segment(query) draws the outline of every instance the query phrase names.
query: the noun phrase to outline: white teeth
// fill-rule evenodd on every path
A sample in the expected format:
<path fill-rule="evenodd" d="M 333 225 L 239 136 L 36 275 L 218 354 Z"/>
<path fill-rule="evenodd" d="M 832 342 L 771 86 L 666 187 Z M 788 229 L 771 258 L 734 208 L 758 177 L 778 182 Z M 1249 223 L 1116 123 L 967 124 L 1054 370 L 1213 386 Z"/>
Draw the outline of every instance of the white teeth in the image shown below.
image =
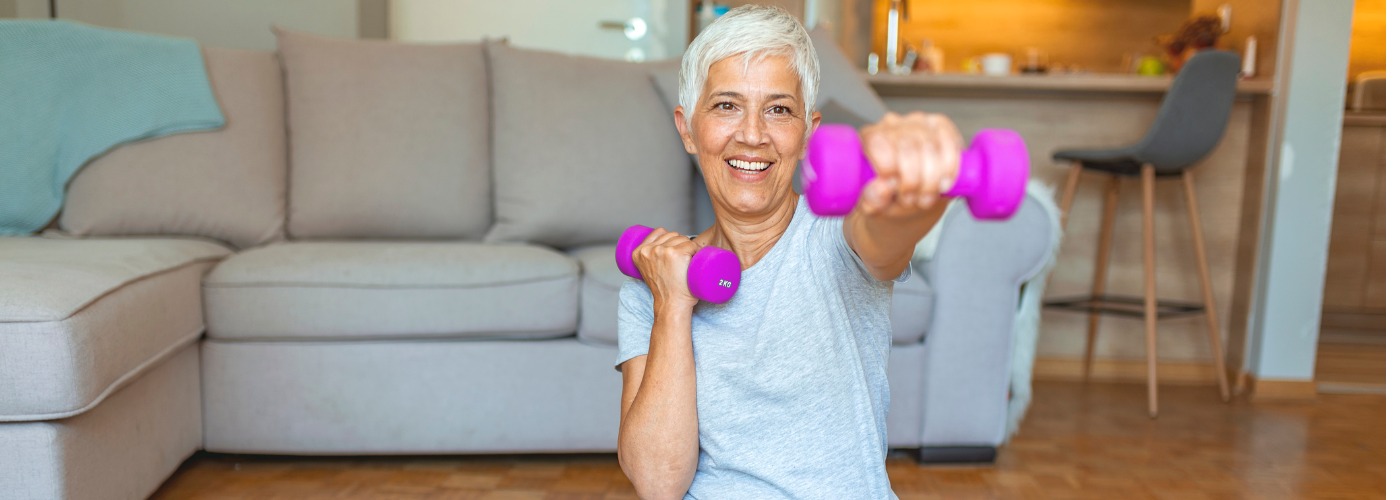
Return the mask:
<path fill-rule="evenodd" d="M 759 171 L 764 171 L 772 165 L 771 163 L 763 162 L 751 162 L 734 159 L 732 160 L 728 160 L 728 164 L 733 167 L 745 170 L 758 172 Z"/>

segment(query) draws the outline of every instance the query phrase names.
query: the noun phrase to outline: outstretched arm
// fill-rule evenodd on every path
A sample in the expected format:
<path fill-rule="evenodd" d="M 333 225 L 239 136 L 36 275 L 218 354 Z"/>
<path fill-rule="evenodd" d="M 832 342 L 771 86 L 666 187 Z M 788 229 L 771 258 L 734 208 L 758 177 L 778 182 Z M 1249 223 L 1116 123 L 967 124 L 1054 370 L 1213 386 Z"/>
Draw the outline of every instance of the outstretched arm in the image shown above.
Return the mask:
<path fill-rule="evenodd" d="M 876 176 L 865 186 L 859 205 L 845 218 L 844 229 L 847 242 L 861 259 L 872 276 L 880 280 L 896 279 L 911 262 L 916 243 L 939 221 L 946 210 L 949 199 L 942 196 L 957 177 L 962 145 L 961 136 L 951 121 L 944 115 L 917 113 L 905 115 L 887 114 L 881 121 L 862 130 L 864 149 Z"/>

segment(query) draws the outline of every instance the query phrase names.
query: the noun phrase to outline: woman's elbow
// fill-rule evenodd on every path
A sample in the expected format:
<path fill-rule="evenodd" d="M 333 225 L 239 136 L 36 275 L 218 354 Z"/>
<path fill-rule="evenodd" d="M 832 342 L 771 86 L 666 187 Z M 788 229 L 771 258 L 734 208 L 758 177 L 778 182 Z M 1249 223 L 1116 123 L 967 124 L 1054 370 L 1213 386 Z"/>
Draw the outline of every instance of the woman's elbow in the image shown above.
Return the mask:
<path fill-rule="evenodd" d="M 677 464 L 664 464 L 654 463 L 634 464 L 628 461 L 628 454 L 619 449 L 619 465 L 632 484 L 638 496 L 644 499 L 679 499 L 684 496 L 694 478 L 695 468 Z"/>

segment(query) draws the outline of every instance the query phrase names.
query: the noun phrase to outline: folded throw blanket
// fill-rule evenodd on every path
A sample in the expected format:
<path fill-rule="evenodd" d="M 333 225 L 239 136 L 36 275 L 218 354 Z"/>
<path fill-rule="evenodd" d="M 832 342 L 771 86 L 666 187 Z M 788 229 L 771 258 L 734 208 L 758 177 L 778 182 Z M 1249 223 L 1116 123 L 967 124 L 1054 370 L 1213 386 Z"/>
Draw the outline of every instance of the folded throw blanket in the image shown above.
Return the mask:
<path fill-rule="evenodd" d="M 60 211 L 67 182 L 89 160 L 123 143 L 180 132 L 223 127 L 224 119 L 211 90 L 200 49 L 193 40 L 109 30 L 65 21 L 29 20 L 0 20 L 0 235 L 30 234 L 43 228 Z"/>

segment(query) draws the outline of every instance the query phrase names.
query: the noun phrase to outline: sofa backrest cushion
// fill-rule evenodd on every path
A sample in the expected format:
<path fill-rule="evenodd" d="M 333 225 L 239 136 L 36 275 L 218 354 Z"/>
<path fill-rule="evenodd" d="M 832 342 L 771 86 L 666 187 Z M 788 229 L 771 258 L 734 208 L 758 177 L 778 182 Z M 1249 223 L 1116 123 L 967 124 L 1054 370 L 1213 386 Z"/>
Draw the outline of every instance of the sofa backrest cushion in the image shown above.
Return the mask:
<path fill-rule="evenodd" d="M 671 106 L 663 105 L 652 85 L 647 65 L 515 48 L 501 43 L 488 44 L 492 78 L 493 176 L 495 222 L 487 236 L 487 241 L 526 241 L 564 248 L 614 242 L 625 227 L 639 223 L 684 232 L 692 231 L 692 167 L 675 128 Z"/>
<path fill-rule="evenodd" d="M 491 222 L 489 154 L 489 82 L 482 44 L 411 44 L 381 41 L 331 39 L 277 29 L 278 46 L 286 76 L 290 159 L 289 235 L 294 239 L 337 238 L 404 238 L 479 239 Z"/>
<path fill-rule="evenodd" d="M 226 117 L 226 127 L 215 131 L 184 133 L 121 146 L 93 160 L 71 180 L 59 224 L 64 231 L 85 236 L 133 235 L 187 235 L 214 238 L 241 249 L 283 239 L 286 197 L 287 155 L 281 71 L 273 52 L 207 48 L 203 49 L 212 89 Z"/>

